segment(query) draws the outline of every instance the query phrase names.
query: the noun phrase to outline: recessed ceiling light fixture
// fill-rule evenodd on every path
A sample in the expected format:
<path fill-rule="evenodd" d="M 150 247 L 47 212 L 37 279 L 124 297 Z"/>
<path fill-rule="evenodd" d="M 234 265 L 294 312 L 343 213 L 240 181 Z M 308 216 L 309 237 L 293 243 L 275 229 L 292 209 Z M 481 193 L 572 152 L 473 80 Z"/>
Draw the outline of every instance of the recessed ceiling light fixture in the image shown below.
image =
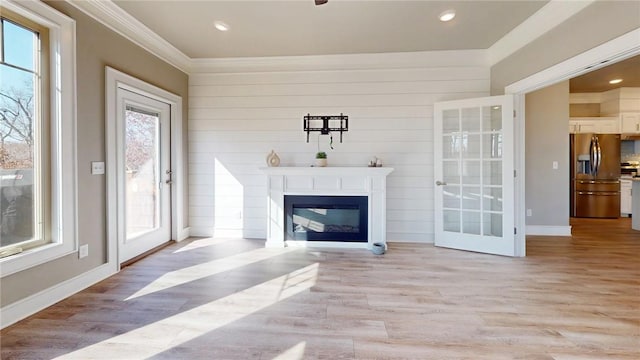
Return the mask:
<path fill-rule="evenodd" d="M 447 10 L 441 13 L 439 16 L 440 21 L 446 22 L 452 20 L 455 16 L 456 15 L 455 10 L 451 9 L 449 10 Z"/>
<path fill-rule="evenodd" d="M 222 31 L 224 32 L 229 30 L 229 25 L 222 21 L 217 20 L 215 21 L 214 22 L 214 26 L 217 30 Z"/>
<path fill-rule="evenodd" d="M 614 80 L 610 80 L 609 83 L 612 84 L 617 84 L 622 82 L 624 80 L 622 79 L 612 79 Z"/>

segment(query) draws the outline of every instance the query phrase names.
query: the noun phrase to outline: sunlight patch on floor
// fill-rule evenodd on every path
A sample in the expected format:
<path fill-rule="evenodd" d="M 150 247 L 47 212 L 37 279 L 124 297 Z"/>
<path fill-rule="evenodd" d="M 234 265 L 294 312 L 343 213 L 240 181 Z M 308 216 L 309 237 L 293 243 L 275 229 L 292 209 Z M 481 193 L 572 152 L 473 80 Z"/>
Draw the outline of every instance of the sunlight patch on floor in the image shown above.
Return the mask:
<path fill-rule="evenodd" d="M 125 301 L 160 291 L 214 275 L 241 267 L 287 253 L 296 250 L 293 248 L 259 248 L 251 251 L 241 253 L 231 256 L 203 263 L 173 271 L 167 272 L 132 295 L 126 298 Z"/>
<path fill-rule="evenodd" d="M 304 358 L 304 356 L 306 345 L 306 341 L 302 341 L 274 358 L 272 360 L 299 360 Z"/>
<path fill-rule="evenodd" d="M 315 263 L 310 265 L 244 290 L 144 326 L 56 358 L 57 359 L 114 359 L 113 354 L 126 354 L 126 359 L 146 359 L 181 345 L 220 328 L 312 288 L 316 283 L 318 273 L 319 263 Z M 290 349 L 292 354 L 300 350 Z"/>
<path fill-rule="evenodd" d="M 212 238 L 207 238 L 192 240 L 186 245 L 174 251 L 173 254 L 192 250 L 205 247 L 222 244 L 231 241 L 237 241 L 237 238 Z"/>

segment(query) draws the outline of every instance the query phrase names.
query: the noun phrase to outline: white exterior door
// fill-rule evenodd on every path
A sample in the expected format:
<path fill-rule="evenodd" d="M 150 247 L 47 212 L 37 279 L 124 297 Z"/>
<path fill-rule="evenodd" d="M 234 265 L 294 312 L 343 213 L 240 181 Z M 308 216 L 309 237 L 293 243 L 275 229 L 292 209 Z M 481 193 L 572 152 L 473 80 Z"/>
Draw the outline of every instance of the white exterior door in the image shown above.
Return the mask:
<path fill-rule="evenodd" d="M 435 201 L 435 246 L 510 256 L 515 256 L 514 215 L 514 167 L 513 96 L 507 95 L 436 103 L 434 107 Z"/>
<path fill-rule="evenodd" d="M 117 144 L 118 200 L 119 232 L 122 236 L 118 247 L 119 263 L 124 262 L 169 241 L 171 237 L 171 201 L 170 191 L 171 187 L 170 152 L 170 105 L 125 89 L 117 88 Z"/>

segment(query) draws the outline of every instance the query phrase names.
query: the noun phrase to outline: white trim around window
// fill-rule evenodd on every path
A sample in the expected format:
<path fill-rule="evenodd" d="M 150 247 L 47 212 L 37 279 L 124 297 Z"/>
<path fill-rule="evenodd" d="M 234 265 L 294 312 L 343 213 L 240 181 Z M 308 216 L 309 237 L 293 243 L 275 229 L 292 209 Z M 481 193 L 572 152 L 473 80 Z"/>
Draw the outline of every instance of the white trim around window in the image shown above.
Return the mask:
<path fill-rule="evenodd" d="M 4 277 L 77 251 L 77 219 L 76 118 L 76 54 L 75 21 L 45 4 L 39 1 L 21 1 L 5 0 L 2 6 L 49 29 L 50 41 L 50 52 L 49 75 L 50 81 L 51 167 L 51 191 L 48 195 L 51 199 L 51 243 L 25 251 L 19 254 L 0 259 L 0 276 Z"/>

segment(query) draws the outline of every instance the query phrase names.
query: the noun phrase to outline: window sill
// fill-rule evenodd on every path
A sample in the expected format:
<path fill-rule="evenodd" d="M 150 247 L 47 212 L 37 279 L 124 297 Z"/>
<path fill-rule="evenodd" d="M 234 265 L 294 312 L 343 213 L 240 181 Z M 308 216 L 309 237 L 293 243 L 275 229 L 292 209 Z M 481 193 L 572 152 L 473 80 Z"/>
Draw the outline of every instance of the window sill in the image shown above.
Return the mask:
<path fill-rule="evenodd" d="M 68 246 L 67 244 L 57 243 L 52 243 L 23 251 L 23 252 L 0 259 L 0 278 L 22 271 L 53 260 L 76 252 L 73 246 Z"/>

